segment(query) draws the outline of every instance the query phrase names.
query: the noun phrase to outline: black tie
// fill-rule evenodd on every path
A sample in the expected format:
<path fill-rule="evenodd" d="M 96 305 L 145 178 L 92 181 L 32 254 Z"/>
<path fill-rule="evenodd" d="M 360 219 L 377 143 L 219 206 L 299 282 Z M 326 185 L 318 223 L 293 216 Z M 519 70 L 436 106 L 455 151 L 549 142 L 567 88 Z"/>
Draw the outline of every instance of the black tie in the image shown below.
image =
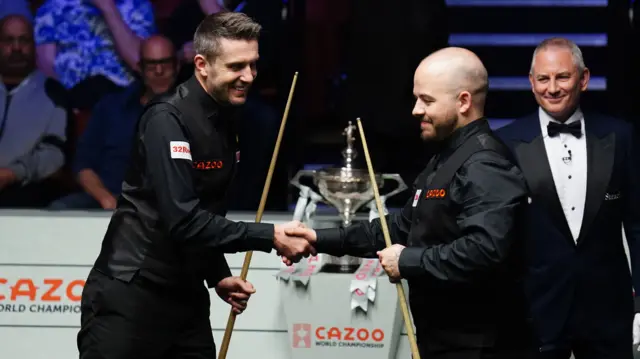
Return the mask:
<path fill-rule="evenodd" d="M 573 134 L 576 138 L 580 138 L 582 134 L 581 129 L 581 121 L 576 121 L 570 124 L 563 124 L 554 122 L 550 122 L 547 127 L 548 133 L 550 137 L 554 137 L 561 133 Z"/>

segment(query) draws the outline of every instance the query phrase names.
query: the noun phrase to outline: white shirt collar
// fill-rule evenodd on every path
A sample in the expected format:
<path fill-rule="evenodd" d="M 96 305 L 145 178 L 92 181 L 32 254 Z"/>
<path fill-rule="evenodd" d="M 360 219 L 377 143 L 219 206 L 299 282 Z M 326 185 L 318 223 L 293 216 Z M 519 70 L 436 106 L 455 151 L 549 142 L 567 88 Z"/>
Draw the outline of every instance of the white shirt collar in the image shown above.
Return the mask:
<path fill-rule="evenodd" d="M 542 109 L 540 106 L 538 111 L 541 128 L 542 133 L 543 137 L 548 137 L 547 125 L 551 122 L 561 123 L 560 122 L 551 117 L 547 112 Z M 579 106 L 576 110 L 569 118 L 564 124 L 569 124 L 578 121 L 582 123 L 581 129 L 583 136 L 585 135 L 584 116 Z"/>

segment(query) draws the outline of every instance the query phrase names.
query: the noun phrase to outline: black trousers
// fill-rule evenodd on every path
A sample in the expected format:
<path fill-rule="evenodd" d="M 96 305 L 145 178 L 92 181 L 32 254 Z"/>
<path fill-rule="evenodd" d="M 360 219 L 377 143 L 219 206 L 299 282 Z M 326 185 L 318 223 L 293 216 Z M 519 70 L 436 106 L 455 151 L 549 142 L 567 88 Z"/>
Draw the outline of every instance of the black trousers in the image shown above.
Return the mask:
<path fill-rule="evenodd" d="M 569 359 L 572 353 L 575 359 L 634 359 L 634 347 L 632 342 L 633 320 L 633 304 L 630 300 L 624 304 L 620 303 L 615 312 L 605 316 L 599 313 L 595 313 L 590 307 L 594 304 L 588 301 L 582 301 L 576 300 L 564 329 L 559 338 L 549 341 L 536 340 L 537 355 L 535 359 Z"/>
<path fill-rule="evenodd" d="M 484 348 L 469 348 L 465 349 L 461 348 L 444 351 L 430 351 L 426 349 L 419 348 L 421 359 L 533 359 L 532 353 L 528 350 L 520 349 L 506 349 Z"/>
<path fill-rule="evenodd" d="M 554 349 L 539 351 L 535 358 L 538 359 L 570 359 L 572 352 L 575 359 L 634 359 L 632 340 L 631 342 L 631 333 L 627 336 L 619 336 L 620 340 L 609 340 L 593 337 L 582 339 L 566 341 L 564 344 L 558 346 Z M 632 332 L 631 327 L 628 333 Z"/>
<path fill-rule="evenodd" d="M 492 346 L 464 347 L 466 346 L 453 346 L 446 348 L 441 347 L 437 348 L 432 348 L 427 345 L 419 345 L 419 350 L 421 359 L 533 359 L 535 358 L 531 347 L 520 347 L 520 348 Z"/>
<path fill-rule="evenodd" d="M 526 322 L 515 321 L 511 324 L 503 324 L 499 330 L 494 329 L 444 328 L 433 328 L 424 322 L 416 321 L 416 333 L 421 359 L 534 359 L 533 343 L 530 328 Z"/>
<path fill-rule="evenodd" d="M 81 327 L 77 339 L 80 359 L 205 359 L 216 358 L 216 351 L 209 319 L 210 307 L 209 293 L 203 285 L 199 287 L 177 287 L 169 288 L 160 286 L 139 275 L 127 283 L 92 270 L 89 275 L 83 291 L 81 303 Z"/>

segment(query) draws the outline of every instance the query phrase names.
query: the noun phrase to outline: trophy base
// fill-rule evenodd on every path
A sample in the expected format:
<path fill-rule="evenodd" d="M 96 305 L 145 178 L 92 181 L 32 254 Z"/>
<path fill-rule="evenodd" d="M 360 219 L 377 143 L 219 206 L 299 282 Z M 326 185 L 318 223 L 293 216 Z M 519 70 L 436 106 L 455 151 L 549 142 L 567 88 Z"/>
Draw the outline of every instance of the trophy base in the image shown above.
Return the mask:
<path fill-rule="evenodd" d="M 337 273 L 350 274 L 355 273 L 362 263 L 362 259 L 357 257 L 348 256 L 336 257 L 332 256 L 328 256 L 327 261 L 322 267 L 321 271 L 327 273 Z"/>
<path fill-rule="evenodd" d="M 340 274 L 351 274 L 355 273 L 359 266 L 360 265 L 351 265 L 343 264 L 345 265 L 337 264 L 325 264 L 322 269 L 321 272 L 327 273 Z"/>

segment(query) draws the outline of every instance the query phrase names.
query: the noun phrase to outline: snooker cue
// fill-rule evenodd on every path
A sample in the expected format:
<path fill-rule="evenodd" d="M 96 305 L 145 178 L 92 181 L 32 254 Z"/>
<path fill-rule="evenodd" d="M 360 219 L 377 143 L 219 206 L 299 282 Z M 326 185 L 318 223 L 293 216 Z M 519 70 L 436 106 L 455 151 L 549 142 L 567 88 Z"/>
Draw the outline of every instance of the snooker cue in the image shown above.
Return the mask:
<path fill-rule="evenodd" d="M 279 131 L 265 183 L 256 216 L 255 222 L 260 223 L 262 218 L 269 190 L 283 135 L 291 104 L 298 76 L 298 72 L 295 72 L 291 86 L 287 102 L 285 108 Z M 220 359 L 225 359 L 230 341 L 233 328 L 235 323 L 236 313 L 234 313 L 232 308 L 229 315 L 218 357 Z M 240 276 L 242 280 L 246 280 L 252 256 L 252 251 L 245 252 L 246 253 Z"/>
<path fill-rule="evenodd" d="M 360 118 L 357 118 L 357 122 L 359 129 L 362 144 L 366 160 L 371 183 L 378 211 L 383 234 L 387 248 L 392 246 L 384 212 L 377 185 L 373 168 L 368 149 L 364 132 Z M 399 299 L 407 333 L 409 340 L 413 359 L 420 359 L 420 356 L 416 340 L 412 321 L 409 312 L 404 289 L 401 282 L 396 283 L 398 298 Z"/>

